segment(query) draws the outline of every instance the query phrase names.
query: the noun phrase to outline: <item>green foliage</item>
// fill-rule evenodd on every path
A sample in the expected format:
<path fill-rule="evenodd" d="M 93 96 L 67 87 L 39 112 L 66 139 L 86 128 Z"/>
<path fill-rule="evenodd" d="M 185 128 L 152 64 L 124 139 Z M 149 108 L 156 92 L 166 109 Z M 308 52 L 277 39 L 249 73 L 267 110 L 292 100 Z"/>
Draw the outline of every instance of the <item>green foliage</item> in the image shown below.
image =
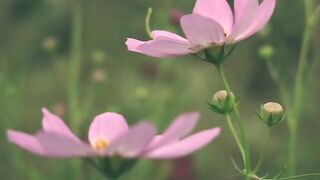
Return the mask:
<path fill-rule="evenodd" d="M 180 8 L 189 13 L 194 2 L 178 0 L 173 1 L 165 0 L 159 1 L 137 0 L 124 1 L 118 0 L 91 0 L 85 1 L 83 38 L 84 42 L 79 92 L 83 102 L 82 122 L 79 134 L 86 140 L 88 125 L 96 114 L 106 111 L 116 111 L 125 115 L 130 124 L 142 119 L 147 119 L 158 125 L 161 132 L 175 116 L 184 111 L 199 111 L 203 114 L 199 128 L 218 126 L 224 126 L 223 117 L 213 115 L 206 107 L 206 103 L 211 96 L 221 85 L 217 74 L 209 63 L 193 61 L 195 57 L 189 57 L 167 61 L 159 61 L 127 51 L 124 44 L 125 37 L 148 38 L 144 26 L 145 13 L 148 7 L 153 7 L 152 27 L 181 31 L 169 23 L 169 13 L 172 8 Z M 67 93 L 67 78 L 70 53 L 71 26 L 70 1 L 56 0 L 1 0 L 0 5 L 0 164 L 0 176 L 5 179 L 51 180 L 90 179 L 104 179 L 101 175 L 87 164 L 79 160 L 58 160 L 34 156 L 9 143 L 5 136 L 6 129 L 17 129 L 33 133 L 41 126 L 41 117 L 40 108 L 44 106 L 61 116 L 68 124 Z M 281 77 L 291 85 L 301 39 L 303 24 L 300 13 L 301 1 L 278 1 L 277 10 L 270 25 L 271 33 L 265 37 L 257 35 L 239 45 L 226 63 L 226 69 L 232 82 L 240 95 L 244 105 L 245 119 L 251 118 L 254 114 L 254 108 L 247 104 L 258 104 L 262 101 L 277 96 L 272 80 L 268 76 L 264 63 L 260 61 L 257 52 L 258 48 L 269 42 L 274 46 L 274 55 L 277 60 L 275 65 L 288 69 L 287 73 L 281 71 Z M 228 161 L 230 153 L 235 157 L 239 157 L 236 146 L 224 130 L 222 136 L 192 158 L 193 168 L 196 178 L 201 180 L 226 179 L 229 174 L 234 174 L 232 163 Z M 308 98 L 303 108 L 309 113 L 304 115 L 304 126 L 301 130 L 301 136 L 299 162 L 306 165 L 300 167 L 299 171 L 306 172 L 317 171 L 319 158 L 315 152 L 319 147 L 316 133 L 320 125 L 318 118 L 319 97 L 305 97 Z M 164 163 L 142 160 L 137 163 L 135 168 L 122 178 L 130 180 L 165 179 L 173 174 L 176 166 L 174 161 Z M 282 125 L 274 131 L 274 137 L 279 137 L 272 141 L 269 147 L 272 158 L 266 158 L 264 169 L 276 172 L 282 165 L 287 152 L 280 145 L 286 144 L 286 126 Z M 252 145 L 253 161 L 257 160 L 262 126 L 258 121 L 245 120 L 253 130 L 250 134 Z M 56 47 L 48 46 L 48 38 L 54 40 Z M 317 81 L 313 87 L 316 91 L 320 86 Z M 319 49 L 319 43 L 315 43 L 315 49 Z M 305 91 L 311 91 L 311 87 Z"/>

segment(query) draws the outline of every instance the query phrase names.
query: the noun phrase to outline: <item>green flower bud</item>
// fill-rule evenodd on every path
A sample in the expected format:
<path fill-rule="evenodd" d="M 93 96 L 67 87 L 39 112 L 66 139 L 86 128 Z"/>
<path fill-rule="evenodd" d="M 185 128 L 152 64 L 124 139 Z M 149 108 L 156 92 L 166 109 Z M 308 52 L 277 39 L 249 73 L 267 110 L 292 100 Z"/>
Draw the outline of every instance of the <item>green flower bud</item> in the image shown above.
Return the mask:
<path fill-rule="evenodd" d="M 107 78 L 106 72 L 102 69 L 96 69 L 92 72 L 91 77 L 92 81 L 96 83 L 100 83 L 106 80 Z"/>
<path fill-rule="evenodd" d="M 233 104 L 232 102 L 234 99 L 235 98 L 233 92 L 229 97 L 226 90 L 221 90 L 217 92 L 216 92 L 213 97 L 211 103 L 209 103 L 209 106 L 211 110 L 220 114 L 225 114 L 229 113 L 233 111 Z"/>
<path fill-rule="evenodd" d="M 265 45 L 261 47 L 260 46 L 259 52 L 259 56 L 265 59 L 269 59 L 273 57 L 274 54 L 274 50 L 273 46 L 269 45 Z"/>
<path fill-rule="evenodd" d="M 149 90 L 147 88 L 143 87 L 139 87 L 137 88 L 136 88 L 134 92 L 135 96 L 139 99 L 144 99 L 148 97 L 149 95 Z"/>
<path fill-rule="evenodd" d="M 42 44 L 42 46 L 46 51 L 50 53 L 54 53 L 57 50 L 58 46 L 58 41 L 56 37 L 54 36 L 49 36 L 45 38 L 44 37 Z"/>
<path fill-rule="evenodd" d="M 284 118 L 284 110 L 282 106 L 278 103 L 274 102 L 269 102 L 262 105 L 261 104 L 259 116 L 261 120 L 262 120 L 270 127 L 275 125 L 282 121 Z"/>
<path fill-rule="evenodd" d="M 100 50 L 94 50 L 91 55 L 92 59 L 95 64 L 101 64 L 106 58 L 106 53 L 105 55 L 104 51 Z"/>

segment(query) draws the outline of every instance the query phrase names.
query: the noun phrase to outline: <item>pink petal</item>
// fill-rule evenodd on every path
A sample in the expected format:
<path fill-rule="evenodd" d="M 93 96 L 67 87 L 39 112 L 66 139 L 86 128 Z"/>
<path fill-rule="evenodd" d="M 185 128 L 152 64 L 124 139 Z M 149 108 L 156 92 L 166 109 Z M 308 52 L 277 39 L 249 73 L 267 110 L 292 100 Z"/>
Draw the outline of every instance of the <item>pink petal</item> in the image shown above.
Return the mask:
<path fill-rule="evenodd" d="M 44 150 L 46 155 L 44 156 L 65 158 L 72 157 L 90 156 L 94 154 L 95 154 L 95 152 L 91 147 L 86 144 L 82 143 L 61 135 L 59 134 L 45 132 L 41 132 L 36 135 L 36 137 Z"/>
<path fill-rule="evenodd" d="M 144 151 L 148 151 L 154 148 L 154 147 L 159 145 L 159 144 L 162 140 L 163 139 L 163 135 L 156 135 L 152 140 Z"/>
<path fill-rule="evenodd" d="M 141 41 L 134 39 L 128 38 L 126 42 L 126 44 L 128 48 L 128 50 L 135 52 L 158 58 L 176 57 L 187 54 L 192 53 L 190 49 L 192 48 L 192 46 L 188 41 L 181 37 L 177 35 L 173 36 L 164 36 L 163 37 L 164 33 L 155 35 L 156 38 L 154 40 L 146 41 Z M 168 31 L 165 35 L 170 33 Z"/>
<path fill-rule="evenodd" d="M 222 27 L 215 21 L 206 17 L 201 16 L 201 15 L 194 14 L 190 14 L 182 17 L 180 22 L 183 30 L 186 36 L 194 45 L 201 46 L 202 48 L 206 48 L 210 47 L 214 45 L 218 45 L 222 44 L 225 38 L 224 33 L 225 33 Z"/>
<path fill-rule="evenodd" d="M 174 39 L 185 42 L 186 43 L 188 43 L 188 40 L 178 35 L 167 31 L 159 30 L 154 30 L 156 31 L 152 31 L 152 35 L 153 39 Z"/>
<path fill-rule="evenodd" d="M 274 11 L 276 0 L 264 0 L 260 5 L 255 16 L 255 18 L 251 24 L 242 34 L 237 37 L 236 41 L 240 41 L 244 39 L 261 30 L 270 19 Z"/>
<path fill-rule="evenodd" d="M 120 155 L 124 157 L 133 158 L 139 155 L 150 143 L 154 137 L 156 133 L 156 131 L 153 125 L 149 123 L 145 122 L 142 122 L 132 127 L 127 133 L 116 139 L 114 143 L 112 143 L 108 149 L 108 154 L 110 155 L 114 155 L 116 154 Z"/>
<path fill-rule="evenodd" d="M 128 126 L 125 119 L 122 115 L 115 113 L 107 112 L 109 113 L 104 113 L 95 117 L 94 121 L 90 125 L 88 137 L 91 144 L 95 144 L 95 142 L 97 138 L 101 138 L 109 142 L 110 144 L 116 138 L 122 134 L 128 131 Z"/>
<path fill-rule="evenodd" d="M 229 39 L 229 43 L 234 43 L 242 40 L 250 36 L 258 31 L 267 23 L 271 16 L 274 10 L 275 6 L 275 0 L 264 0 L 259 6 L 259 2 L 256 0 L 235 0 L 235 25 L 232 33 L 228 39 Z"/>
<path fill-rule="evenodd" d="M 235 43 L 235 39 L 248 28 L 253 21 L 257 12 L 259 6 L 259 2 L 256 0 L 234 0 L 235 20 L 233 30 L 228 38 L 229 43 Z"/>
<path fill-rule="evenodd" d="M 83 143 L 59 134 L 45 132 L 41 132 L 36 135 L 36 139 L 37 139 L 44 150 L 45 152 L 44 156 L 55 157 L 63 158 L 76 157 L 80 157 L 96 155 L 97 154 L 91 147 L 86 144 Z"/>
<path fill-rule="evenodd" d="M 42 124 L 44 131 L 63 135 L 75 140 L 80 141 L 70 130 L 64 122 L 57 116 L 48 111 L 46 108 L 42 108 L 43 115 Z"/>
<path fill-rule="evenodd" d="M 127 38 L 126 42 L 125 43 L 129 51 L 137 52 L 138 53 L 143 53 L 137 48 L 140 48 L 138 47 L 145 43 L 146 42 L 130 38 Z"/>
<path fill-rule="evenodd" d="M 191 112 L 187 113 L 184 113 L 180 115 L 173 121 L 169 127 L 164 133 L 164 134 L 160 136 L 156 136 L 152 143 L 150 144 L 149 148 L 156 148 L 160 146 L 164 145 L 168 143 L 174 142 L 184 137 L 190 133 L 194 128 L 197 123 L 200 116 L 201 115 L 197 112 Z"/>
<path fill-rule="evenodd" d="M 209 143 L 214 139 L 220 134 L 220 128 L 212 128 L 214 129 L 205 130 L 190 136 L 178 142 L 172 143 L 149 152 L 148 152 L 142 156 L 144 156 L 148 158 L 155 159 L 160 159 L 177 158 L 188 155 L 202 148 Z"/>
<path fill-rule="evenodd" d="M 16 144 L 23 149 L 35 154 L 45 156 L 46 153 L 42 146 L 40 144 L 38 140 L 35 136 L 25 133 L 17 131 L 11 130 L 7 130 L 7 137 L 10 142 Z"/>
<path fill-rule="evenodd" d="M 223 27 L 225 33 L 228 34 L 231 32 L 233 23 L 233 16 L 232 11 L 227 1 L 225 0 L 197 0 L 197 1 L 193 10 L 193 13 L 201 15 L 208 18 L 212 19 Z"/>
<path fill-rule="evenodd" d="M 54 157 L 61 157 L 59 158 L 68 157 L 75 157 L 93 155 L 95 152 L 88 146 L 82 143 L 68 137 L 63 136 L 59 134 L 57 134 L 46 132 L 41 132 L 34 136 L 19 131 L 7 130 L 7 134 L 9 141 L 32 153 L 43 156 Z"/>
<path fill-rule="evenodd" d="M 254 13 L 249 11 L 250 10 L 254 10 L 254 11 L 258 8 L 259 4 L 259 1 L 255 0 L 234 0 L 235 19 L 235 24 L 239 24 L 240 23 L 251 16 L 249 15 Z"/>

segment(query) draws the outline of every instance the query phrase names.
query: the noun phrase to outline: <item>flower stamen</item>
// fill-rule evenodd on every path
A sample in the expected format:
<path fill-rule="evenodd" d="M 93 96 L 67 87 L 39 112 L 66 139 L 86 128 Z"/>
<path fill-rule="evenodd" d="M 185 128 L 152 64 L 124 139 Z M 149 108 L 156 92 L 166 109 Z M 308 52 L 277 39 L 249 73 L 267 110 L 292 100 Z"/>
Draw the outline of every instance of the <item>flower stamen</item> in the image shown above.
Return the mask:
<path fill-rule="evenodd" d="M 102 138 L 98 138 L 95 142 L 93 146 L 93 148 L 95 148 L 97 150 L 101 151 L 106 150 L 108 146 L 108 142 L 104 139 Z"/>

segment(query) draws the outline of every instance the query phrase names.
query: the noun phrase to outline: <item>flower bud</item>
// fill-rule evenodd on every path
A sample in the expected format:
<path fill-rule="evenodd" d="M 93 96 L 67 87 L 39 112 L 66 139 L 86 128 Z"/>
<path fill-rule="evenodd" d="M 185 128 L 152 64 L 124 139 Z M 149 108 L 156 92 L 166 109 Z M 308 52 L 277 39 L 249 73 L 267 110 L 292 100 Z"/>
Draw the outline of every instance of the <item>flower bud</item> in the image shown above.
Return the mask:
<path fill-rule="evenodd" d="M 221 90 L 217 92 L 216 92 L 213 97 L 211 103 L 209 103 L 210 109 L 220 114 L 225 114 L 229 113 L 233 111 L 233 105 L 232 101 L 234 100 L 234 96 L 232 92 L 230 96 L 228 96 L 227 90 Z"/>
<path fill-rule="evenodd" d="M 259 56 L 265 59 L 269 59 L 273 57 L 274 53 L 274 49 L 273 46 L 269 45 L 265 45 L 259 48 Z"/>
<path fill-rule="evenodd" d="M 216 92 L 213 97 L 213 101 L 217 103 L 221 102 L 226 100 L 227 96 L 227 91 L 223 90 L 219 90 L 221 91 Z"/>
<path fill-rule="evenodd" d="M 143 87 L 139 87 L 137 88 L 136 88 L 134 92 L 136 97 L 139 99 L 143 99 L 147 98 L 149 94 L 149 90 L 147 88 Z"/>
<path fill-rule="evenodd" d="M 91 57 L 94 63 L 97 64 L 101 64 L 106 58 L 106 53 L 105 55 L 104 51 L 100 50 L 94 50 L 91 55 Z"/>
<path fill-rule="evenodd" d="M 46 37 L 43 39 L 42 46 L 47 52 L 52 53 L 56 51 L 58 46 L 58 41 L 56 37 L 54 36 L 49 36 L 47 37 Z"/>
<path fill-rule="evenodd" d="M 106 72 L 102 69 L 96 69 L 92 72 L 91 77 L 92 81 L 96 83 L 100 83 L 106 80 L 107 78 Z"/>
<path fill-rule="evenodd" d="M 261 104 L 259 116 L 261 120 L 263 120 L 266 124 L 270 126 L 270 127 L 275 125 L 282 121 L 284 118 L 284 110 L 282 106 L 278 103 L 274 102 L 269 102 L 262 105 Z"/>

